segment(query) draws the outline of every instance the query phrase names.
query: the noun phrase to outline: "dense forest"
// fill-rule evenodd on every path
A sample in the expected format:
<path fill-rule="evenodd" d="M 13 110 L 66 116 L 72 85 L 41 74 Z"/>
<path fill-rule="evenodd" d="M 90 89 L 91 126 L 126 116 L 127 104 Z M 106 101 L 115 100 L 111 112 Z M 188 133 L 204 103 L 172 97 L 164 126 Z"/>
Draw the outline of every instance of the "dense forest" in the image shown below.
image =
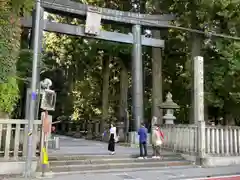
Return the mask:
<path fill-rule="evenodd" d="M 149 122 L 152 116 L 162 117 L 158 105 L 165 100 L 166 93 L 171 91 L 174 101 L 181 107 L 175 114 L 177 118 L 176 123 L 193 123 L 192 108 L 193 84 L 192 78 L 193 74 L 192 69 L 193 56 L 204 56 L 205 92 L 205 120 L 228 125 L 239 125 L 240 121 L 240 77 L 240 41 L 235 41 L 227 38 L 211 36 L 212 33 L 234 36 L 239 36 L 240 30 L 240 0 L 223 0 L 219 1 L 205 0 L 188 0 L 184 1 L 174 0 L 141 0 L 142 13 L 157 14 L 176 14 L 174 25 L 196 29 L 207 32 L 206 35 L 194 33 L 187 31 L 169 28 L 155 29 L 150 29 L 153 37 L 165 39 L 165 49 L 143 47 L 144 75 L 144 111 L 145 121 Z M 120 120 L 127 116 L 131 119 L 132 108 L 131 57 L 131 45 L 110 42 L 46 32 L 45 31 L 42 52 L 40 59 L 40 79 L 49 78 L 53 81 L 53 88 L 57 93 L 56 111 L 52 112 L 54 119 L 82 121 L 86 119 L 93 120 L 99 120 L 103 123 Z M 0 81 L 0 107 L 1 117 L 24 118 L 25 96 L 31 74 L 32 60 L 31 31 L 20 27 L 20 17 L 31 15 L 34 4 L 34 0 L 2 0 L 0 4 Z M 130 2 L 122 0 L 87 0 L 82 3 L 128 11 L 132 9 Z M 48 19 L 53 21 L 80 25 L 85 23 L 77 18 L 48 14 Z M 102 24 L 104 30 L 127 33 L 131 32 L 130 28 L 116 24 Z"/>

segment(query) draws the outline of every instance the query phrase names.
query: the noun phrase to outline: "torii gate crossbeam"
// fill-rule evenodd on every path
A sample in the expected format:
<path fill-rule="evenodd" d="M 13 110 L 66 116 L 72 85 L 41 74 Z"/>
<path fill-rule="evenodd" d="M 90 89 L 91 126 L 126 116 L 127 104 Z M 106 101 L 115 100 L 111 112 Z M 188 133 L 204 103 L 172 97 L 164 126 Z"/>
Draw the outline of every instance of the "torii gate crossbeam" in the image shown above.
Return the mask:
<path fill-rule="evenodd" d="M 79 36 L 92 38 L 122 43 L 133 44 L 133 35 L 131 34 L 127 34 L 115 32 L 113 32 L 101 30 L 100 34 L 96 36 L 87 35 L 85 32 L 85 28 L 82 26 L 73 25 L 60 23 L 48 21 L 49 20 L 42 20 L 41 24 L 43 24 L 43 30 L 50 32 L 53 32 L 65 34 L 76 36 Z M 164 40 L 163 40 L 152 38 L 145 37 L 145 35 L 141 35 L 142 41 L 142 45 L 147 46 L 164 48 Z M 29 18 L 22 18 L 21 21 L 21 25 L 26 28 L 32 28 L 32 17 L 27 17 Z"/>
<path fill-rule="evenodd" d="M 82 17 L 86 16 L 89 9 L 97 9 L 98 13 L 101 14 L 101 18 L 104 20 L 118 22 L 116 23 L 134 24 L 132 25 L 139 24 L 144 26 L 157 27 L 163 27 L 160 25 L 168 25 L 170 21 L 174 20 L 175 16 L 171 14 L 155 15 L 146 14 L 142 14 L 131 12 L 122 11 L 105 8 L 97 7 L 84 4 L 83 4 L 69 0 L 42 0 L 41 3 L 42 8 L 44 8 L 46 12 L 65 14 L 65 15 L 74 14 Z"/>

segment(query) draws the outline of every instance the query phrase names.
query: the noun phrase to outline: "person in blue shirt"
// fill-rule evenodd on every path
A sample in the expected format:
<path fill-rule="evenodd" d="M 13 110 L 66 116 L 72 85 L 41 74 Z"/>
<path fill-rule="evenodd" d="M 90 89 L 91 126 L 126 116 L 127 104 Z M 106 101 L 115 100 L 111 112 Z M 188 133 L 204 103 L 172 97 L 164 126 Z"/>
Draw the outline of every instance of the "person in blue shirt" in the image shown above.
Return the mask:
<path fill-rule="evenodd" d="M 139 139 L 140 155 L 139 159 L 147 158 L 147 127 L 146 129 L 144 123 L 141 123 L 141 126 L 138 131 Z"/>

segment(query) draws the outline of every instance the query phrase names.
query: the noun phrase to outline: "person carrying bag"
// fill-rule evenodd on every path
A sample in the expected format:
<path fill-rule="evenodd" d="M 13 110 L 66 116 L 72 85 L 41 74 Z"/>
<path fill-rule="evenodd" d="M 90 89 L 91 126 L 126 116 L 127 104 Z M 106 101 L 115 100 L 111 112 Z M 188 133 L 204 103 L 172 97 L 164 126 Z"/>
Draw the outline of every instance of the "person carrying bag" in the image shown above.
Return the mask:
<path fill-rule="evenodd" d="M 160 129 L 156 124 L 153 129 L 152 137 L 153 151 L 153 157 L 151 158 L 157 159 L 161 159 L 160 154 L 161 147 L 163 143 L 164 137 L 164 135 Z"/>

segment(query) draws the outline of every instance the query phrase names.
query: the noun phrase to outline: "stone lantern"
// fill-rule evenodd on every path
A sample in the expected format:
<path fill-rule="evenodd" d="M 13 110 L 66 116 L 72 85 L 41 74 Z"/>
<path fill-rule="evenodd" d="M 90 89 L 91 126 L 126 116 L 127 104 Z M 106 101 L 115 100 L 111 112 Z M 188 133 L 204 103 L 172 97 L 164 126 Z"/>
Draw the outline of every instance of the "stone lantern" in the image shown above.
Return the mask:
<path fill-rule="evenodd" d="M 163 117 L 164 121 L 165 119 L 165 124 L 174 124 L 174 120 L 177 118 L 174 116 L 174 110 L 179 109 L 179 107 L 175 102 L 174 103 L 172 99 L 172 95 L 169 91 L 166 96 L 166 101 L 161 104 L 160 104 L 159 108 L 162 109 L 166 109 L 166 113 Z"/>

